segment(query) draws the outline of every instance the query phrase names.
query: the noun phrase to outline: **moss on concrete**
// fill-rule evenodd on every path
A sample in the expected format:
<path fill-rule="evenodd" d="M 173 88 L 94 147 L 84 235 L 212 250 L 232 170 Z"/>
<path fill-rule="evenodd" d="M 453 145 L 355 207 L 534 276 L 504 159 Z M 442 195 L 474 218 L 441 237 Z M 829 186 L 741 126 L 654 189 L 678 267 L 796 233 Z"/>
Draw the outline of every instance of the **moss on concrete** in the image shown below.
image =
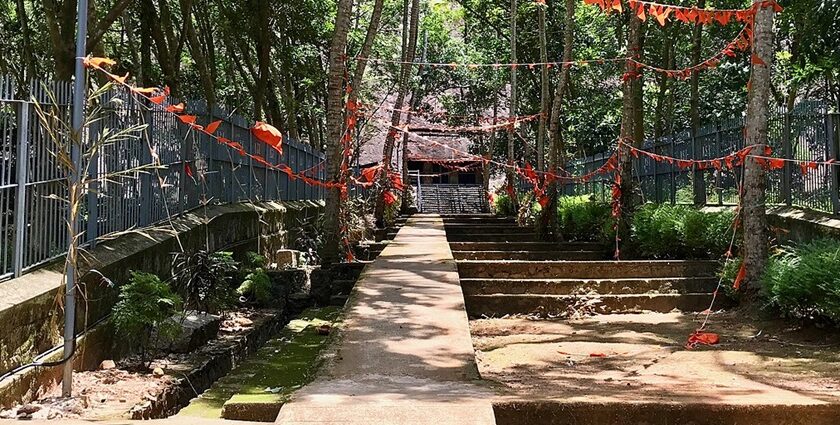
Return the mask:
<path fill-rule="evenodd" d="M 252 420 L 274 420 L 283 404 L 294 391 L 312 380 L 319 365 L 318 356 L 329 340 L 327 336 L 319 335 L 315 329 L 324 324 L 332 324 L 339 319 L 340 309 L 335 307 L 309 308 L 301 314 L 300 318 L 293 320 L 284 328 L 279 336 L 271 340 L 263 347 L 247 359 L 227 376 L 217 381 L 214 385 L 179 412 L 178 416 L 186 416 L 208 418 L 218 418 L 223 416 L 227 419 Z"/>

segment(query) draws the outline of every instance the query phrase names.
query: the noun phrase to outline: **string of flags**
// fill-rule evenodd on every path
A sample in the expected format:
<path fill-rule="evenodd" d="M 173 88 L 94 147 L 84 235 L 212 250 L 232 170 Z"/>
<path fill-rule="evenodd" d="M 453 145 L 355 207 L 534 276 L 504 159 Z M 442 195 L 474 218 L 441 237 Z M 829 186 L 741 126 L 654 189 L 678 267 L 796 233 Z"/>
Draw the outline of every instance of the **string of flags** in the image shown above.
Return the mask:
<path fill-rule="evenodd" d="M 677 21 L 699 25 L 706 25 L 713 24 L 726 25 L 732 22 L 751 23 L 753 20 L 758 8 L 772 7 L 776 13 L 782 11 L 782 7 L 774 1 L 766 1 L 744 9 L 717 9 L 692 7 L 663 4 L 649 1 L 633 0 L 626 0 L 627 9 L 633 12 L 640 20 L 645 21 L 649 18 L 664 27 L 672 18 Z M 608 14 L 614 12 L 623 13 L 625 0 L 584 0 L 585 4 L 598 6 L 603 12 Z"/>
<path fill-rule="evenodd" d="M 183 124 L 188 126 L 193 130 L 201 133 L 222 144 L 231 148 L 242 156 L 250 159 L 268 168 L 280 171 L 287 175 L 291 180 L 299 180 L 308 185 L 327 188 L 343 188 L 343 184 L 339 182 L 330 182 L 316 179 L 306 175 L 307 169 L 303 172 L 294 172 L 287 164 L 271 164 L 264 156 L 247 152 L 240 142 L 215 134 L 223 120 L 216 120 L 204 125 L 197 124 L 198 116 L 186 114 L 186 104 L 182 103 L 166 105 L 164 111 L 173 114 Z M 87 68 L 96 70 L 102 73 L 111 81 L 126 88 L 133 93 L 153 104 L 161 106 L 166 102 L 170 95 L 169 87 L 160 88 L 154 87 L 138 87 L 128 83 L 128 72 L 123 76 L 113 74 L 105 69 L 117 64 L 114 60 L 108 58 L 94 57 L 86 57 L 83 62 Z M 283 135 L 277 128 L 265 122 L 257 121 L 250 129 L 251 133 L 258 140 L 282 156 L 283 150 L 282 144 Z M 184 164 L 186 174 L 193 174 L 189 164 Z"/>

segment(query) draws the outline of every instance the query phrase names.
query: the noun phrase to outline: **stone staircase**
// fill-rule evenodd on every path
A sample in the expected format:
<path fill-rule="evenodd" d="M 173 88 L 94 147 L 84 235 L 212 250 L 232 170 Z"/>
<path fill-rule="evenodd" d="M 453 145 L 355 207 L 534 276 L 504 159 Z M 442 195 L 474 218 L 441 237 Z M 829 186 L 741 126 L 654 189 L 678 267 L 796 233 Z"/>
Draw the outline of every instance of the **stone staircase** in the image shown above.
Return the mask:
<path fill-rule="evenodd" d="M 540 242 L 532 229 L 517 226 L 513 220 L 486 216 L 449 216 L 445 223 L 451 250 L 458 266 L 468 314 L 472 317 L 495 317 L 517 314 L 537 314 L 545 316 L 562 316 L 578 310 L 593 314 L 684 311 L 697 312 L 708 308 L 717 285 L 717 261 L 611 261 L 608 247 L 589 242 L 566 242 L 560 243 Z M 720 299 L 719 307 L 725 305 L 726 300 Z"/>
<path fill-rule="evenodd" d="M 419 193 L 418 197 L 422 212 L 426 213 L 447 214 L 469 214 L 488 213 L 488 207 L 482 185 L 437 184 L 430 185 L 421 185 L 419 191 L 415 186 L 415 193 Z"/>

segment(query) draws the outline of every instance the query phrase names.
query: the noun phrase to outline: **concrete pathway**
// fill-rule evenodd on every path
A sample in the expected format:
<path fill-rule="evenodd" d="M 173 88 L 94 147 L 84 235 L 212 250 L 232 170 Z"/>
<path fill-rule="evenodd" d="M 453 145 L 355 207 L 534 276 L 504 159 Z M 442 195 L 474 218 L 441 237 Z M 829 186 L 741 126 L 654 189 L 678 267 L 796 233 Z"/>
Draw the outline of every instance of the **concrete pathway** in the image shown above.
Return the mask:
<path fill-rule="evenodd" d="M 475 384 L 478 379 L 468 321 L 456 266 L 447 241 L 442 219 L 436 215 L 414 215 L 377 259 L 365 269 L 348 304 L 348 310 L 340 341 L 332 359 L 319 379 L 302 389 L 282 409 L 276 422 L 286 424 L 482 424 L 495 424 L 491 400 L 492 392 Z"/>

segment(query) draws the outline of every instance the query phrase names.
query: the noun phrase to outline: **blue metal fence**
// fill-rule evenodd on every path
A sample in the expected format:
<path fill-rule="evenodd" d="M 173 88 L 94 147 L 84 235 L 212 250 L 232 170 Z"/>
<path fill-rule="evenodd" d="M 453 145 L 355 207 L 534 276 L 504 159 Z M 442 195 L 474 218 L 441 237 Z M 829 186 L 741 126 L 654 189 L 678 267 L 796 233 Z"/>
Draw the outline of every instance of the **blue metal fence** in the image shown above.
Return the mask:
<path fill-rule="evenodd" d="M 715 205 L 734 205 L 737 201 L 737 183 L 741 177 L 738 171 L 708 169 L 704 170 L 694 169 L 683 170 L 673 164 L 659 163 L 645 156 L 634 160 L 634 176 L 645 201 Z M 769 121 L 769 142 L 775 157 L 809 161 L 840 160 L 839 135 L 840 115 L 829 111 L 823 104 L 815 102 L 802 102 L 789 112 L 782 108 L 775 110 Z M 784 169 L 768 171 L 767 199 L 770 204 L 797 206 L 840 215 L 840 187 L 840 166 L 821 166 L 804 174 L 796 163 L 786 162 Z M 643 150 L 682 159 L 709 159 L 725 156 L 744 147 L 744 118 L 730 118 L 702 127 L 694 135 L 684 132 L 644 142 Z M 594 194 L 598 199 L 606 201 L 611 197 L 610 186 L 613 179 L 609 176 L 599 176 L 586 183 L 573 183 L 565 186 L 565 195 Z M 599 154 L 570 162 L 566 168 L 575 174 L 583 174 L 599 168 L 608 158 L 610 154 Z"/>
<path fill-rule="evenodd" d="M 206 135 L 189 130 L 161 105 L 148 104 L 120 88 L 114 88 L 102 97 L 102 118 L 86 128 L 86 140 L 94 139 L 106 129 L 119 129 L 140 124 L 148 125 L 140 138 L 132 138 L 103 146 L 90 160 L 88 173 L 92 182 L 82 209 L 83 243 L 90 243 L 105 235 L 153 225 L 167 218 L 203 205 L 250 201 L 323 199 L 324 190 L 288 176 L 277 169 L 260 164 Z M 16 276 L 65 253 L 67 237 L 66 171 L 57 160 L 53 151 L 59 147 L 44 131 L 36 113 L 36 102 L 60 116 L 69 118 L 72 85 L 66 82 L 32 81 L 26 91 L 18 89 L 10 78 L 0 77 L 0 223 L 0 280 Z M 295 172 L 310 170 L 309 177 L 324 179 L 323 154 L 313 147 L 287 138 L 283 142 L 283 155 L 255 140 L 250 133 L 251 121 L 218 107 L 208 109 L 202 101 L 188 103 L 188 112 L 198 116 L 199 125 L 222 119 L 216 134 L 241 143 L 246 152 L 262 156 L 271 164 L 286 164 Z M 130 172 L 116 179 L 106 177 L 122 171 Z M 152 164 L 158 166 L 132 172 Z M 54 105 L 47 93 L 53 93 Z"/>

